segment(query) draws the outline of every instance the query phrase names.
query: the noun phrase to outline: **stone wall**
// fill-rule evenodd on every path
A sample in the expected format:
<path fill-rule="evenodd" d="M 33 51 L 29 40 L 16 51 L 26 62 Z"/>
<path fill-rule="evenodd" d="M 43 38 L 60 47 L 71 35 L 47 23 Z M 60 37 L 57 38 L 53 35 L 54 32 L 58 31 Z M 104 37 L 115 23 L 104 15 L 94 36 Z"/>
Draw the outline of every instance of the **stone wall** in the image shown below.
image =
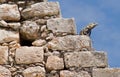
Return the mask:
<path fill-rule="evenodd" d="M 107 57 L 106 53 L 102 51 L 97 51 L 93 49 L 91 40 L 89 36 L 81 35 L 77 34 L 75 22 L 73 18 L 62 18 L 59 3 L 57 2 L 47 2 L 47 0 L 31 0 L 27 1 L 27 3 L 23 0 L 0 0 L 0 77 L 120 77 L 120 69 L 114 68 L 108 68 Z"/>

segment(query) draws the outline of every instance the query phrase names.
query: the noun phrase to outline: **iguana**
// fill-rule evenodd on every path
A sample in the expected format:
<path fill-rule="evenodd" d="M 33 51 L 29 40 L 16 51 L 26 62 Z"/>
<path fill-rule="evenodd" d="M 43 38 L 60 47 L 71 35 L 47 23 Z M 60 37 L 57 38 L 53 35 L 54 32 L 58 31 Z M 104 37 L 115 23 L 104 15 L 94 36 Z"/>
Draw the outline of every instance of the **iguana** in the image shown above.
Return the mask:
<path fill-rule="evenodd" d="M 96 24 L 98 23 L 91 23 L 89 24 L 84 28 L 80 31 L 80 35 L 85 35 L 90 36 L 91 34 L 91 30 L 98 25 Z"/>

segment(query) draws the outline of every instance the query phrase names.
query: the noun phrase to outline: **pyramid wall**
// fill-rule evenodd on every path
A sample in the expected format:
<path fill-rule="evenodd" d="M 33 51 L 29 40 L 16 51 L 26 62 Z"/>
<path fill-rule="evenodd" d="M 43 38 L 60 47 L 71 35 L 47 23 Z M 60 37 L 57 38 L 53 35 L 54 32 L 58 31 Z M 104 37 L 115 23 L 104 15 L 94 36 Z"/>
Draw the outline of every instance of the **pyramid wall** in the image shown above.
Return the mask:
<path fill-rule="evenodd" d="M 46 0 L 25 0 L 27 1 L 21 0 L 7 0 L 0 0 L 0 77 L 120 77 L 120 69 L 118 68 L 109 68 L 108 66 L 107 53 L 103 51 L 99 51 L 95 50 L 92 46 L 92 41 L 90 37 L 85 35 L 81 35 L 77 34 L 75 20 L 74 22 L 74 18 L 63 18 L 61 12 L 59 2 L 49 2 Z"/>

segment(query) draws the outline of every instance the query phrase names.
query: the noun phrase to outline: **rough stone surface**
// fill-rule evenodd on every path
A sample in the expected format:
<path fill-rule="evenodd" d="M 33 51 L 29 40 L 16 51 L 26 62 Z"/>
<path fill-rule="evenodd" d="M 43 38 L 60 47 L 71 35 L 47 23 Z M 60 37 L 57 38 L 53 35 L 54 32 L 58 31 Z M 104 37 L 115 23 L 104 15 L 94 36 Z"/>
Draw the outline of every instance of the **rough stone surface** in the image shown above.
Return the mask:
<path fill-rule="evenodd" d="M 64 68 L 64 66 L 63 59 L 56 56 L 49 56 L 47 60 L 46 67 L 48 70 L 59 70 Z"/>
<path fill-rule="evenodd" d="M 0 77 L 11 77 L 11 72 L 6 68 L 2 66 L 0 66 Z"/>
<path fill-rule="evenodd" d="M 26 77 L 46 77 L 45 74 L 45 69 L 43 67 L 37 66 L 35 67 L 30 67 L 23 71 L 23 76 Z"/>
<path fill-rule="evenodd" d="M 89 73 L 85 71 L 81 71 L 77 73 L 76 72 L 76 77 L 91 77 Z"/>
<path fill-rule="evenodd" d="M 40 39 L 35 41 L 31 44 L 34 46 L 42 46 L 46 44 L 46 42 L 47 41 Z"/>
<path fill-rule="evenodd" d="M 21 47 L 16 50 L 15 59 L 17 64 L 27 64 L 39 62 L 43 62 L 43 58 L 44 60 L 43 56 L 44 52 L 43 53 L 43 48 L 41 47 Z"/>
<path fill-rule="evenodd" d="M 76 34 L 76 26 L 74 20 L 75 19 L 66 19 L 60 18 L 57 18 L 53 19 L 47 20 L 47 26 L 48 30 L 50 30 L 54 33 L 65 33 L 72 34 Z"/>
<path fill-rule="evenodd" d="M 84 48 L 88 49 L 86 50 L 91 50 L 92 46 L 91 48 L 91 41 L 89 37 L 87 36 L 81 35 L 83 36 L 77 35 L 67 35 L 69 36 L 59 37 L 53 38 L 53 40 L 47 43 L 49 44 L 47 45 L 49 49 L 56 50 L 62 50 L 69 51 L 78 50 L 82 50 Z"/>
<path fill-rule="evenodd" d="M 58 72 L 54 70 L 52 71 L 51 71 L 45 75 L 47 76 L 45 77 L 59 77 L 59 72 Z"/>
<path fill-rule="evenodd" d="M 18 22 L 14 23 L 16 22 L 12 23 L 8 23 L 8 26 L 14 30 L 19 30 L 21 26 L 22 25 Z"/>
<path fill-rule="evenodd" d="M 41 25 L 45 25 L 47 21 L 48 20 L 43 19 L 39 19 L 35 21 L 37 24 Z"/>
<path fill-rule="evenodd" d="M 6 0 L 0 0 L 0 3 L 2 3 L 6 2 Z"/>
<path fill-rule="evenodd" d="M 120 69 L 116 68 L 107 68 L 103 69 L 93 69 L 93 77 L 120 77 Z"/>
<path fill-rule="evenodd" d="M 60 71 L 60 77 L 91 77 L 89 73 L 85 71 L 76 72 L 74 71 L 62 70 L 64 71 Z"/>
<path fill-rule="evenodd" d="M 3 27 L 8 27 L 7 21 L 6 23 L 4 20 L 0 20 L 0 26 Z"/>
<path fill-rule="evenodd" d="M 15 5 L 7 4 L 1 4 L 0 7 L 0 18 L 1 20 L 10 21 L 19 21 L 20 19 L 20 14 L 18 8 L 18 6 L 14 4 Z"/>
<path fill-rule="evenodd" d="M 15 41 L 19 42 L 19 33 L 17 32 L 4 30 L 0 29 L 0 43 L 11 42 L 11 41 Z"/>
<path fill-rule="evenodd" d="M 35 22 L 31 21 L 26 21 L 24 22 L 23 23 L 23 24 L 21 28 L 20 29 L 21 38 L 25 39 L 26 40 L 34 40 L 38 38 L 40 34 L 39 31 L 39 27 Z"/>
<path fill-rule="evenodd" d="M 0 0 L 0 66 L 0 77 L 120 77 L 120 69 L 118 68 L 108 68 L 106 53 L 102 52 L 95 52 L 97 51 L 92 48 L 92 43 L 91 39 L 89 35 L 90 32 L 85 31 L 89 29 L 93 29 L 96 24 L 90 25 L 85 28 L 85 30 L 80 31 L 80 35 L 77 35 L 76 27 L 75 23 L 74 18 L 62 18 L 61 12 L 60 10 L 59 3 L 57 2 L 46 2 L 49 0 Z M 88 35 L 85 34 L 87 33 Z"/>
<path fill-rule="evenodd" d="M 67 70 L 62 70 L 64 71 L 60 71 L 60 77 L 74 77 L 75 75 L 75 73 Z"/>
<path fill-rule="evenodd" d="M 0 46 L 0 64 L 7 64 L 8 62 L 8 47 L 6 46 Z"/>
<path fill-rule="evenodd" d="M 91 52 L 87 51 L 85 52 L 77 52 L 69 53 L 69 52 L 64 54 L 64 56 L 65 64 L 67 68 L 72 67 L 106 67 L 107 65 L 107 58 L 105 53 L 103 52 Z M 97 54 L 99 55 L 96 55 Z"/>
<path fill-rule="evenodd" d="M 46 16 L 59 15 L 60 11 L 59 5 L 58 2 L 39 2 L 41 3 L 37 3 L 32 5 L 28 8 L 24 9 L 21 14 L 22 14 L 23 18 L 27 19 L 30 18 L 37 17 L 42 18 Z"/>

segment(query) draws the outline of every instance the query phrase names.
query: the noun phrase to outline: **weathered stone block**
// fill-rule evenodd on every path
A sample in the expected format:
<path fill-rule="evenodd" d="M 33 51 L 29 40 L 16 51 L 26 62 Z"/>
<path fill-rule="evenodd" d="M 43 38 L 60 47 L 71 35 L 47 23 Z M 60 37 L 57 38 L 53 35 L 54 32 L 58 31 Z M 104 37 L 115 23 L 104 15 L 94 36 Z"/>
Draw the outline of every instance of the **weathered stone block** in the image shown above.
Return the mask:
<path fill-rule="evenodd" d="M 0 7 L 0 18 L 1 20 L 10 21 L 19 21 L 20 19 L 20 14 L 18 8 L 18 6 L 14 4 L 15 5 L 7 4 L 1 4 Z"/>
<path fill-rule="evenodd" d="M 85 49 L 86 47 L 86 50 L 90 51 L 92 47 L 91 46 L 91 40 L 88 36 L 80 35 L 67 35 L 69 36 L 59 37 L 53 38 L 53 40 L 49 42 L 48 43 L 47 45 L 49 49 L 56 50 L 63 50 L 68 51 L 81 50 L 84 48 Z"/>
<path fill-rule="evenodd" d="M 30 67 L 23 71 L 23 76 L 26 77 L 46 77 L 45 74 L 45 69 L 43 67 L 37 66 L 35 67 Z"/>
<path fill-rule="evenodd" d="M 116 68 L 107 68 L 103 69 L 93 69 L 93 77 L 120 77 L 120 69 Z"/>
<path fill-rule="evenodd" d="M 55 18 L 57 19 L 53 19 L 47 20 L 47 26 L 48 30 L 50 30 L 54 33 L 63 33 L 72 34 L 76 34 L 76 26 L 73 18 L 71 19 Z"/>
<path fill-rule="evenodd" d="M 78 72 L 74 75 L 76 75 L 76 77 L 91 77 L 91 75 L 86 71 L 82 71 Z"/>
<path fill-rule="evenodd" d="M 60 71 L 60 77 L 74 77 L 75 75 L 75 73 L 67 70 L 62 70 L 64 71 Z"/>
<path fill-rule="evenodd" d="M 37 3 L 32 5 L 28 8 L 24 9 L 21 14 L 22 14 L 23 18 L 27 19 L 30 18 L 37 17 L 42 18 L 46 16 L 60 15 L 60 8 L 58 2 L 39 2 L 41 3 Z"/>
<path fill-rule="evenodd" d="M 19 33 L 17 32 L 12 31 L 8 31 L 0 29 L 0 43 L 11 42 L 11 41 L 15 41 L 19 42 Z"/>
<path fill-rule="evenodd" d="M 60 58 L 56 56 L 49 56 L 47 60 L 46 67 L 48 70 L 59 70 L 64 68 L 64 65 L 63 58 Z"/>
<path fill-rule="evenodd" d="M 19 30 L 21 26 L 22 25 L 18 22 L 14 23 L 16 22 L 12 23 L 8 23 L 8 25 L 11 29 L 15 30 Z"/>
<path fill-rule="evenodd" d="M 107 58 L 105 53 L 103 52 L 91 52 L 88 51 L 84 52 L 76 52 L 72 53 L 68 52 L 70 53 L 65 53 L 64 56 L 65 64 L 67 68 L 74 67 L 106 67 L 107 65 Z"/>
<path fill-rule="evenodd" d="M 37 39 L 38 38 L 40 34 L 39 31 L 39 24 L 38 26 L 35 22 L 31 21 L 24 21 L 22 27 L 20 29 L 21 38 L 23 38 L 25 40 L 32 40 L 32 41 Z"/>
<path fill-rule="evenodd" d="M 85 71 L 76 72 L 74 71 L 62 70 L 64 71 L 60 71 L 60 77 L 91 77 L 89 73 Z"/>
<path fill-rule="evenodd" d="M 46 44 L 46 41 L 41 39 L 37 40 L 36 40 L 33 42 L 32 43 L 33 46 L 42 46 Z"/>
<path fill-rule="evenodd" d="M 21 47 L 16 50 L 15 59 L 17 64 L 26 64 L 39 62 L 43 62 L 44 56 L 43 58 L 44 51 L 43 53 L 43 48 L 41 47 Z"/>
<path fill-rule="evenodd" d="M 7 64 L 8 60 L 8 47 L 6 46 L 0 46 L 0 64 Z"/>
<path fill-rule="evenodd" d="M 36 22 L 36 23 L 40 25 L 46 25 L 47 21 L 46 19 L 39 19 L 34 21 Z"/>
<path fill-rule="evenodd" d="M 4 20 L 0 20 L 0 26 L 3 27 L 8 27 L 7 21 L 6 23 Z"/>
<path fill-rule="evenodd" d="M 0 66 L 0 77 L 11 77 L 11 73 L 7 68 Z"/>

